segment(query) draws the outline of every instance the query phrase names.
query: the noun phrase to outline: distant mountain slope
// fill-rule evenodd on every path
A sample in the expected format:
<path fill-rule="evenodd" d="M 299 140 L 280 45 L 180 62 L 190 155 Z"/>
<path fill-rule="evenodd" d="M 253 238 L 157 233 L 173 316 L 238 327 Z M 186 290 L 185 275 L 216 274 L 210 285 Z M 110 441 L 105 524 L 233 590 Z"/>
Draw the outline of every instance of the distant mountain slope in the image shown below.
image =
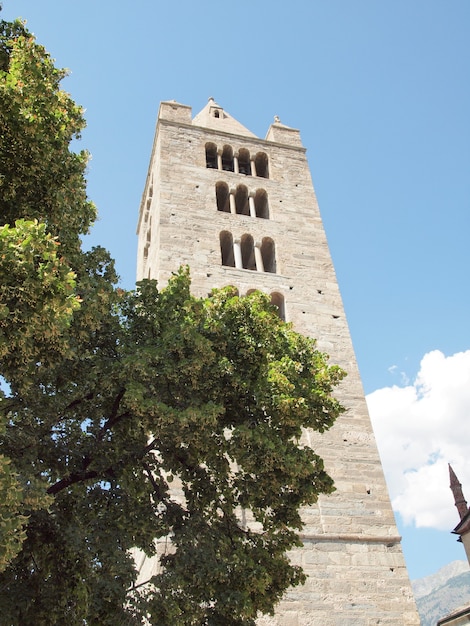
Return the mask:
<path fill-rule="evenodd" d="M 412 587 L 415 598 L 419 598 L 427 595 L 432 591 L 439 587 L 443 586 L 446 582 L 452 578 L 470 570 L 468 562 L 463 560 L 458 560 L 452 562 L 438 570 L 437 572 L 428 576 L 418 579 L 412 581 Z"/>
<path fill-rule="evenodd" d="M 470 605 L 470 570 L 467 561 L 456 561 L 444 567 L 434 574 L 411 582 L 421 620 L 421 626 L 436 626 L 438 620 L 461 607 Z"/>

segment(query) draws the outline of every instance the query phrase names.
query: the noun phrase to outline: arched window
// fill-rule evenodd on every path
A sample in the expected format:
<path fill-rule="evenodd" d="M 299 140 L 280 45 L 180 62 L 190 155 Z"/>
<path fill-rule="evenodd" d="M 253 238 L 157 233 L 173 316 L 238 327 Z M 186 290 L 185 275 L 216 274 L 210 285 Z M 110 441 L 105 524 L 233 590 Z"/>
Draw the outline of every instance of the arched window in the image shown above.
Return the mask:
<path fill-rule="evenodd" d="M 226 212 L 230 213 L 230 196 L 229 189 L 227 184 L 223 182 L 217 182 L 216 187 L 216 194 L 217 210 L 219 211 Z"/>
<path fill-rule="evenodd" d="M 143 253 L 144 261 L 145 262 L 147 262 L 149 253 L 149 249 L 151 244 L 152 235 L 151 237 L 151 230 L 150 225 L 147 230 L 146 237 L 146 241 Z"/>
<path fill-rule="evenodd" d="M 260 218 L 269 219 L 269 211 L 267 195 L 266 191 L 262 189 L 258 189 L 255 194 L 254 200 L 256 216 Z"/>
<path fill-rule="evenodd" d="M 222 170 L 227 171 L 233 172 L 234 170 L 233 151 L 231 147 L 227 145 L 224 145 L 222 153 Z"/>
<path fill-rule="evenodd" d="M 276 273 L 276 269 L 275 246 L 274 242 L 270 237 L 266 237 L 262 239 L 261 248 L 261 255 L 263 260 L 264 270 L 266 272 L 272 273 Z"/>
<path fill-rule="evenodd" d="M 281 319 L 285 321 L 285 307 L 284 296 L 280 293 L 276 292 L 272 292 L 274 293 L 271 293 L 271 304 L 277 307 L 278 314 Z"/>
<path fill-rule="evenodd" d="M 240 149 L 238 157 L 238 161 L 239 173 L 246 175 L 251 175 L 251 171 L 250 154 L 248 150 L 244 149 Z"/>
<path fill-rule="evenodd" d="M 256 262 L 255 258 L 253 236 L 246 234 L 244 234 L 241 239 L 241 247 L 242 265 L 244 269 L 252 270 L 256 270 Z"/>
<path fill-rule="evenodd" d="M 212 169 L 218 169 L 217 156 L 217 146 L 213 143 L 207 143 L 205 147 L 206 151 L 206 167 Z"/>
<path fill-rule="evenodd" d="M 255 155 L 255 161 L 256 175 L 265 178 L 269 178 L 268 158 L 266 153 L 260 152 Z"/>
<path fill-rule="evenodd" d="M 216 291 L 223 291 L 225 296 L 229 298 L 239 297 L 240 296 L 238 288 L 232 284 L 228 284 L 220 287 L 215 287 L 210 291 L 206 294 L 210 297 L 212 297 Z"/>
<path fill-rule="evenodd" d="M 236 214 L 246 215 L 249 216 L 250 214 L 248 196 L 248 191 L 247 187 L 243 185 L 239 185 L 236 189 L 235 196 Z"/>
<path fill-rule="evenodd" d="M 220 242 L 221 253 L 222 265 L 231 267 L 235 267 L 235 263 L 233 245 L 233 238 L 231 233 L 227 231 L 222 231 L 219 236 Z"/>

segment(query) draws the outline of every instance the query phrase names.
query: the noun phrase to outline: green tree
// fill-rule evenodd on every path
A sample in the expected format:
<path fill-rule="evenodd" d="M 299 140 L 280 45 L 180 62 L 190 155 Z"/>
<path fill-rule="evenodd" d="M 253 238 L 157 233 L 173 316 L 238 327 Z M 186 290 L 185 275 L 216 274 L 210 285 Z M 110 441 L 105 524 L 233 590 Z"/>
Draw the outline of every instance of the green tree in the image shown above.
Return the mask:
<path fill-rule="evenodd" d="M 73 290 L 75 285 L 74 275 L 58 254 L 58 243 L 46 232 L 44 224 L 18 220 L 14 227 L 4 226 L 0 229 L 0 361 L 2 374 L 11 379 L 11 373 L 30 372 L 43 355 L 53 352 L 61 353 L 64 346 L 64 331 L 71 319 L 73 310 L 79 308 L 79 301 Z M 39 489 L 33 490 L 31 481 L 25 490 L 12 470 L 10 459 L 0 454 L 0 571 L 4 570 L 8 563 L 18 552 L 25 537 L 26 517 L 20 513 L 20 503 L 24 502 L 29 509 L 39 505 L 44 506 L 51 500 L 41 495 L 45 488 L 36 483 Z M 7 423 L 7 416 L 3 411 L 0 415 L 0 428 L 4 435 Z M 3 393 L 0 398 L 5 407 L 5 398 Z"/>
<path fill-rule="evenodd" d="M 8 23 L 2 22 L 1 30 L 0 55 L 1 86 L 0 91 L 0 132 L 2 147 L 0 155 L 0 206 L 3 223 L 14 224 L 18 218 L 34 219 L 47 224 L 49 232 L 58 237 L 63 250 L 69 254 L 80 251 L 80 234 L 86 233 L 96 216 L 95 206 L 87 199 L 84 172 L 88 158 L 87 151 L 75 153 L 68 148 L 72 138 L 78 138 L 85 125 L 82 108 L 76 105 L 67 93 L 59 88 L 60 82 L 66 75 L 66 71 L 55 68 L 54 63 L 43 47 L 38 45 L 20 22 Z"/>
<path fill-rule="evenodd" d="M 288 586 L 303 582 L 303 572 L 288 561 L 287 550 L 299 544 L 300 507 L 315 502 L 319 493 L 330 493 L 334 487 L 315 451 L 299 444 L 303 428 L 329 429 L 342 408 L 331 392 L 344 374 L 316 350 L 314 341 L 298 334 L 280 318 L 261 292 L 240 299 L 230 287 L 201 300 L 190 295 L 189 270 L 181 269 L 161 291 L 153 281 L 142 281 L 132 293 L 117 289 L 113 263 L 103 249 L 82 252 L 79 239 L 93 221 L 94 208 L 87 198 L 85 182 L 86 154 L 70 152 L 70 141 L 83 127 L 82 111 L 58 86 L 63 75 L 20 23 L 0 25 L 0 202 L 2 212 L 0 280 L 0 366 L 5 388 L 0 408 L 0 492 L 10 497 L 0 509 L 0 623 L 26 626 L 143 624 L 144 615 L 150 623 L 169 626 L 210 625 L 249 626 L 259 613 L 270 613 Z M 150 556 L 156 552 L 155 538 L 171 537 L 171 549 L 161 558 L 161 572 L 139 587 L 132 547 Z M 15 150 L 19 164 L 15 174 Z"/>

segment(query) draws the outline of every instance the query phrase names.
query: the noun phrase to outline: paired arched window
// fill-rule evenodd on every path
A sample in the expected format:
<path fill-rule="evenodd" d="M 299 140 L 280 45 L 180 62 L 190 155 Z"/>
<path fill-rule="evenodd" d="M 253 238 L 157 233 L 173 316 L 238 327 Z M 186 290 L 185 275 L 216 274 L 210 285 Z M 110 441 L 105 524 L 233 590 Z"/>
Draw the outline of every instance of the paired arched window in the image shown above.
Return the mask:
<path fill-rule="evenodd" d="M 269 208 L 266 190 L 259 189 L 254 193 L 249 191 L 245 185 L 238 185 L 235 190 L 229 190 L 227 183 L 220 181 L 216 183 L 216 202 L 218 211 L 242 215 L 269 219 Z"/>
<path fill-rule="evenodd" d="M 262 189 L 258 189 L 255 194 L 254 198 L 254 202 L 256 217 L 267 219 L 269 218 L 269 211 L 267 195 L 266 191 Z"/>
<path fill-rule="evenodd" d="M 260 248 L 264 269 L 265 272 L 276 273 L 276 269 L 275 246 L 274 241 L 270 237 L 266 237 L 262 239 Z"/>
<path fill-rule="evenodd" d="M 268 237 L 263 238 L 261 243 L 254 242 L 253 237 L 249 234 L 245 234 L 240 238 L 234 240 L 232 234 L 228 231 L 222 231 L 219 236 L 220 244 L 222 265 L 239 269 L 255 270 L 263 272 L 276 273 L 276 268 L 275 245 L 273 240 Z"/>
<path fill-rule="evenodd" d="M 256 175 L 265 178 L 269 178 L 268 159 L 267 154 L 262 152 L 258 152 L 255 157 L 254 161 L 256 170 Z"/>
<path fill-rule="evenodd" d="M 251 175 L 251 171 L 250 154 L 248 150 L 244 149 L 240 149 L 238 156 L 238 169 L 240 174 L 247 175 Z"/>
<path fill-rule="evenodd" d="M 232 147 L 225 144 L 220 152 L 218 148 L 212 141 L 205 144 L 206 160 L 206 167 L 210 169 L 218 169 L 248 176 L 256 176 L 269 179 L 268 157 L 266 153 L 262 152 L 258 152 L 254 157 L 250 156 L 250 152 L 245 148 L 241 148 L 238 152 L 234 152 Z"/>
<path fill-rule="evenodd" d="M 230 195 L 229 188 L 227 184 L 223 182 L 218 182 L 216 185 L 216 194 L 217 210 L 219 211 L 226 212 L 230 213 Z"/>
<path fill-rule="evenodd" d="M 233 151 L 230 146 L 225 145 L 223 148 L 221 161 L 222 165 L 222 170 L 227 171 L 234 172 L 234 164 Z"/>
<path fill-rule="evenodd" d="M 206 149 L 206 167 L 212 169 L 218 169 L 217 146 L 213 143 L 207 143 L 205 147 Z"/>
<path fill-rule="evenodd" d="M 222 265 L 231 267 L 235 267 L 234 250 L 233 242 L 233 238 L 231 233 L 227 231 L 222 231 L 220 234 L 220 245 L 221 251 Z"/>
<path fill-rule="evenodd" d="M 255 248 L 253 238 L 251 235 L 245 234 L 241 237 L 240 244 L 241 253 L 242 261 L 242 265 L 243 269 L 256 270 L 257 266 L 255 256 Z"/>
<path fill-rule="evenodd" d="M 244 215 L 249 216 L 250 212 L 248 190 L 245 185 L 238 185 L 235 192 L 235 201 L 236 213 L 240 215 Z"/>
<path fill-rule="evenodd" d="M 281 293 L 277 292 L 273 292 L 271 295 L 271 304 L 275 306 L 277 310 L 279 316 L 284 322 L 286 318 L 285 313 L 285 302 L 284 297 Z"/>
<path fill-rule="evenodd" d="M 151 231 L 151 219 L 150 217 L 150 222 L 148 228 L 147 228 L 145 245 L 143 254 L 144 256 L 144 262 L 147 262 L 152 238 Z"/>
<path fill-rule="evenodd" d="M 273 292 L 270 294 L 271 304 L 276 307 L 278 316 L 284 321 L 286 320 L 285 313 L 285 302 L 284 297 L 281 293 L 277 292 Z M 246 297 L 253 293 L 257 291 L 257 289 L 249 289 L 246 293 Z"/>

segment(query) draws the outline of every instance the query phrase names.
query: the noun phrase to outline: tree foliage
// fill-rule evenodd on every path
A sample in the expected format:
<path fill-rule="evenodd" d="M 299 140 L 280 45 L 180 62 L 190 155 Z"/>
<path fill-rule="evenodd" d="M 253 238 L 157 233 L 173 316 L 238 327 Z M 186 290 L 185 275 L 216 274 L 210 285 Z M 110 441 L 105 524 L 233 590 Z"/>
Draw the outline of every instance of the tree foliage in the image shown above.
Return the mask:
<path fill-rule="evenodd" d="M 68 148 L 72 138 L 78 138 L 85 125 L 82 109 L 74 103 L 68 94 L 59 88 L 60 81 L 65 77 L 66 71 L 55 68 L 54 63 L 43 47 L 39 46 L 19 21 L 12 24 L 3 22 L 0 49 L 1 86 L 0 91 L 0 132 L 2 147 L 0 154 L 0 207 L 3 223 L 14 224 L 18 218 L 34 219 L 47 224 L 49 232 L 58 237 L 63 249 L 69 253 L 78 251 L 80 247 L 79 235 L 87 232 L 96 215 L 95 207 L 86 197 L 86 184 L 83 174 L 88 158 L 87 152 L 74 153 Z"/>
<path fill-rule="evenodd" d="M 210 625 L 249 626 L 260 612 L 270 613 L 288 586 L 303 582 L 303 572 L 288 561 L 287 550 L 299 544 L 300 507 L 315 502 L 319 493 L 331 493 L 333 484 L 316 452 L 300 443 L 303 428 L 328 429 L 343 409 L 331 393 L 344 374 L 316 349 L 314 341 L 301 336 L 279 319 L 266 296 L 258 292 L 239 299 L 232 288 L 217 290 L 204 300 L 191 296 L 188 269 L 181 269 L 161 291 L 153 281 L 142 281 L 132 293 L 117 289 L 113 263 L 103 249 L 82 252 L 79 238 L 91 225 L 95 210 L 85 194 L 86 154 L 70 152 L 70 142 L 83 128 L 82 110 L 58 86 L 63 75 L 20 23 L 2 23 L 0 33 L 0 202 L 3 226 L 0 230 L 0 365 L 5 387 L 0 408 L 0 541 L 0 613 L 4 624 L 94 626 L 148 623 L 171 626 Z M 171 537 L 171 548 L 161 558 L 160 572 L 147 581 L 139 581 L 131 549 L 136 548 L 151 556 L 156 553 L 156 538 Z"/>

